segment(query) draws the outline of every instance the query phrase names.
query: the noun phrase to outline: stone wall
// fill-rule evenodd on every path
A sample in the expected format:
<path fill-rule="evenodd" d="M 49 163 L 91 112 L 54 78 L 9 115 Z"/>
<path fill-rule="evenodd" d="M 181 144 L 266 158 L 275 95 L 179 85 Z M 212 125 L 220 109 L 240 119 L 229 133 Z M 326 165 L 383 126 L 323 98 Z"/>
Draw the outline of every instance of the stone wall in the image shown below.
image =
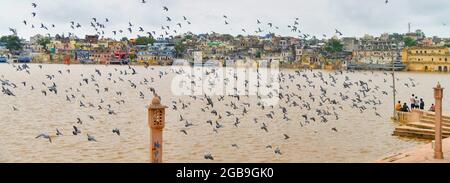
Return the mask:
<path fill-rule="evenodd" d="M 419 110 L 414 109 L 410 112 L 397 112 L 398 122 L 403 123 L 416 122 L 420 121 L 420 119 L 423 115 L 426 112 Z"/>
<path fill-rule="evenodd" d="M 416 109 L 414 109 L 410 112 L 397 112 L 397 121 L 401 123 L 406 124 L 413 122 L 420 122 L 420 121 L 422 117 L 427 115 L 429 116 L 433 116 L 435 115 L 434 112 L 425 111 Z M 450 118 L 450 116 L 447 116 L 443 115 L 443 119 L 445 122 L 445 120 Z"/>

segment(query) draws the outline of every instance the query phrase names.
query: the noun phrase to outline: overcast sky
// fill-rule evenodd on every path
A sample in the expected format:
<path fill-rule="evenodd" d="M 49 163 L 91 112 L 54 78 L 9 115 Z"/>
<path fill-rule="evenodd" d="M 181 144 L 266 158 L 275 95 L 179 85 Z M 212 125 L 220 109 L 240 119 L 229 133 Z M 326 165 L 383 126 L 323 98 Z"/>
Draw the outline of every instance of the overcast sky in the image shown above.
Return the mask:
<path fill-rule="evenodd" d="M 112 30 L 126 30 L 130 21 L 133 25 L 133 34 L 121 34 L 113 38 L 130 37 L 135 37 L 139 26 L 148 31 L 156 31 L 158 35 L 162 33 L 161 26 L 169 25 L 172 29 L 177 27 L 176 23 L 182 23 L 183 28 L 177 28 L 178 32 L 190 31 L 196 33 L 214 32 L 236 34 L 254 34 L 259 26 L 265 33 L 273 32 L 279 35 L 299 36 L 298 32 L 293 34 L 287 26 L 293 25 L 295 18 L 299 18 L 299 29 L 304 33 L 322 37 L 323 33 L 329 37 L 335 34 L 334 30 L 338 29 L 346 36 L 362 36 L 367 33 L 374 35 L 378 35 L 385 32 L 395 32 L 404 33 L 408 31 L 408 21 L 412 26 L 412 30 L 421 29 L 429 36 L 450 37 L 450 0 L 389 0 L 389 4 L 385 4 L 385 0 L 226 0 L 146 0 L 147 4 L 142 4 L 140 0 L 0 0 L 0 35 L 10 34 L 8 27 L 16 28 L 20 36 L 27 39 L 34 34 L 47 34 L 66 33 L 71 32 L 81 37 L 87 34 L 95 34 L 94 29 L 89 26 L 94 16 L 106 26 L 105 32 L 108 37 L 112 37 Z M 83 27 L 74 31 L 70 28 L 70 21 L 79 22 Z M 49 27 L 50 31 L 39 29 L 41 23 Z M 269 21 L 280 29 L 268 28 Z M 225 25 L 223 15 L 227 15 L 229 25 Z M 188 25 L 183 19 L 185 15 L 192 24 Z M 163 6 L 168 6 L 169 12 L 163 12 Z M 31 6 L 32 2 L 38 3 L 37 9 Z M 36 12 L 37 16 L 33 18 L 30 12 Z M 167 16 L 171 18 L 172 22 L 165 21 Z M 260 19 L 262 24 L 258 25 L 255 20 Z M 24 20 L 28 21 L 28 27 L 23 24 Z M 32 30 L 30 24 L 34 24 L 36 28 Z M 109 18 L 110 22 L 105 23 L 105 18 Z M 56 28 L 51 28 L 51 24 L 55 24 Z M 244 28 L 248 33 L 241 32 Z"/>

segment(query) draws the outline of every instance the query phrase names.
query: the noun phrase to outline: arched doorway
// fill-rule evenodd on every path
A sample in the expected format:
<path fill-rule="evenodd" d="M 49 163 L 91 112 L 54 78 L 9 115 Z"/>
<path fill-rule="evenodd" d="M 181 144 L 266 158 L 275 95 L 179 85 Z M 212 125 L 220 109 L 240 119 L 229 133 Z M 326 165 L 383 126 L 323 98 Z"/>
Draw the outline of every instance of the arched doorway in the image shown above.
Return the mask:
<path fill-rule="evenodd" d="M 444 66 L 444 72 L 448 72 L 448 66 Z"/>
<path fill-rule="evenodd" d="M 423 70 L 428 71 L 429 70 L 428 66 L 425 66 L 425 69 Z"/>
<path fill-rule="evenodd" d="M 439 66 L 438 69 L 439 72 L 442 72 L 442 66 Z"/>

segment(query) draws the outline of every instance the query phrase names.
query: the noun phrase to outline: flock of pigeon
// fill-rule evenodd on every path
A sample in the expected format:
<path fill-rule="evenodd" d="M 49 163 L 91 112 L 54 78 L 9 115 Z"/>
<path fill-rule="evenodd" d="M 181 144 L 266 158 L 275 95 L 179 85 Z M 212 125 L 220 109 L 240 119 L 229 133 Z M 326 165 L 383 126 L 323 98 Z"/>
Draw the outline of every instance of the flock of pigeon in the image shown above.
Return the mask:
<path fill-rule="evenodd" d="M 381 118 L 378 109 L 383 105 L 379 97 L 388 96 L 389 91 L 384 87 L 390 84 L 390 75 L 384 71 L 384 86 L 378 85 L 370 79 L 366 80 L 352 79 L 351 75 L 356 71 L 337 71 L 330 73 L 308 70 L 297 70 L 292 74 L 279 73 L 273 81 L 281 84 L 279 90 L 272 90 L 265 96 L 258 94 L 254 96 L 238 93 L 219 96 L 211 96 L 205 95 L 180 97 L 171 101 L 168 113 L 179 115 L 179 132 L 187 136 L 192 128 L 200 128 L 202 123 L 209 126 L 213 134 L 220 135 L 223 128 L 239 128 L 244 123 L 252 123 L 260 133 L 269 133 L 277 124 L 273 121 L 284 121 L 288 123 L 296 123 L 300 127 L 317 123 L 327 123 L 339 120 L 345 108 L 350 108 L 354 111 L 362 113 L 371 113 Z M 146 67 L 144 72 L 138 73 L 135 68 L 141 66 L 124 66 L 114 68 L 114 72 L 103 73 L 102 69 L 96 68 L 89 72 L 94 74 L 81 74 L 77 85 L 66 88 L 61 88 L 54 78 L 75 78 L 70 69 L 64 70 L 59 70 L 55 73 L 47 73 L 40 82 L 40 86 L 33 86 L 31 81 L 26 80 L 19 83 L 10 82 L 3 74 L 0 79 L 3 97 L 17 97 L 15 89 L 20 88 L 39 93 L 44 97 L 54 95 L 72 105 L 77 105 L 82 110 L 90 110 L 103 111 L 105 116 L 109 115 L 113 117 L 119 113 L 116 109 L 127 102 L 130 93 L 126 93 L 121 90 L 127 87 L 138 94 L 140 100 L 149 99 L 153 96 L 158 96 L 155 88 L 155 81 L 169 79 L 175 75 L 182 75 L 191 79 L 192 83 L 185 83 L 193 86 L 200 85 L 193 78 L 201 79 L 210 78 L 207 89 L 212 89 L 222 82 L 226 85 L 242 79 L 233 71 L 228 71 L 227 75 L 232 76 L 220 81 L 218 73 L 224 71 L 217 69 L 212 69 L 206 72 L 204 76 L 193 75 L 182 68 L 172 69 L 153 67 Z M 98 116 L 87 115 L 79 113 L 79 117 L 73 120 L 71 135 L 78 136 L 83 134 L 84 123 L 95 123 Z M 26 64 L 10 64 L 17 71 L 30 76 L 34 69 L 45 73 L 45 65 L 35 65 L 31 68 Z M 38 134 L 35 138 L 45 138 L 52 144 L 54 138 L 69 134 L 58 127 L 53 133 L 46 133 Z M 272 83 L 266 83 L 261 80 L 261 74 L 257 72 L 258 80 L 256 85 L 250 87 L 249 80 L 244 81 L 247 93 L 249 87 L 266 88 L 272 88 Z M 198 112 L 210 120 L 200 121 L 187 118 L 188 114 L 197 112 L 193 106 L 202 106 Z M 280 100 L 277 105 L 266 106 L 260 101 L 264 97 L 276 98 Z M 267 144 L 264 148 L 271 149 L 277 155 L 282 155 L 282 150 L 274 144 Z M 256 116 L 252 113 L 265 114 L 264 118 L 253 117 L 253 121 L 241 121 L 242 117 Z M 94 90 L 90 93 L 96 94 L 95 101 L 89 101 L 84 93 L 88 90 Z M 404 85 L 408 87 L 416 87 L 415 79 L 410 78 Z M 94 135 L 85 133 L 86 140 L 93 142 L 98 142 Z M 119 128 L 114 128 L 109 132 L 120 136 L 121 132 Z M 284 133 L 280 135 L 280 139 L 287 140 L 291 138 L 289 134 Z M 116 96 L 111 101 L 104 97 L 111 93 Z M 20 106 L 12 106 L 13 112 L 20 112 Z M 338 133 L 339 129 L 335 127 L 329 127 L 332 132 Z M 212 155 L 208 153 L 204 158 L 214 160 Z M 234 143 L 230 146 L 239 150 L 239 144 Z M 291 116 L 298 114 L 302 114 L 300 119 Z M 99 82 L 101 79 L 109 82 Z M 39 81 L 39 77 L 32 79 Z M 109 87 L 104 87 L 110 83 Z M 236 86 L 233 91 L 237 91 Z"/>
<path fill-rule="evenodd" d="M 85 27 L 91 27 L 97 36 L 105 36 L 107 32 L 111 32 L 114 36 L 118 35 L 127 36 L 132 34 L 137 31 L 138 35 L 143 34 L 156 38 L 172 38 L 176 35 L 181 33 L 183 25 L 192 25 L 191 21 L 185 16 L 180 17 L 181 21 L 175 22 L 172 17 L 168 16 L 169 8 L 166 6 L 162 6 L 161 9 L 166 23 L 161 26 L 160 30 L 147 30 L 142 27 L 144 26 L 136 26 L 130 20 L 127 27 L 123 27 L 123 29 L 113 30 L 107 29 L 107 24 L 111 23 L 109 18 L 99 18 L 93 17 L 90 22 L 91 23 Z M 256 21 L 258 28 L 253 32 L 257 34 L 265 32 L 271 34 L 283 27 L 270 22 L 263 23 L 259 18 Z M 311 34 L 304 33 L 299 29 L 300 23 L 299 24 L 300 19 L 296 17 L 292 25 L 287 25 L 287 27 L 290 31 L 298 34 L 299 39 L 305 39 L 312 38 Z M 22 23 L 26 26 L 32 29 L 38 28 L 48 32 L 50 26 L 50 29 L 56 29 L 56 25 L 52 24 L 48 25 L 42 22 L 41 22 L 39 27 L 34 24 L 32 24 L 27 20 L 23 20 Z M 69 25 L 73 32 L 68 32 L 69 37 L 76 36 L 75 31 L 84 27 L 81 23 L 71 20 Z M 32 3 L 31 6 L 36 10 L 31 12 L 31 20 L 38 16 L 38 3 Z M 227 15 L 223 15 L 224 20 L 224 25 L 229 26 L 231 21 Z M 343 36 L 343 33 L 339 30 L 335 28 L 335 34 L 339 36 Z M 8 28 L 12 33 L 17 34 L 17 29 L 13 28 Z M 140 4 L 149 4 L 150 2 L 146 0 L 140 0 Z M 251 33 L 244 28 L 241 28 L 242 33 L 246 34 Z M 389 4 L 389 0 L 385 0 L 385 4 Z M 263 30 L 264 24 L 267 29 L 266 31 Z M 45 34 L 50 37 L 50 32 Z M 322 34 L 325 39 L 327 34 Z M 447 26 L 446 22 L 441 25 Z M 213 30 L 212 33 L 216 33 Z"/>
<path fill-rule="evenodd" d="M 106 93 L 110 92 L 108 87 L 100 88 L 101 84 L 96 81 L 96 75 L 85 76 L 81 74 L 82 79 L 79 83 L 79 88 L 72 87 L 64 89 L 65 93 L 64 99 L 69 103 L 77 102 L 80 108 L 94 108 L 100 111 L 103 110 L 108 115 L 118 115 L 113 109 L 113 104 L 106 104 L 104 99 L 100 99 L 97 105 L 94 105 L 93 102 L 87 102 L 83 100 L 87 97 L 81 93 L 83 86 L 87 86 L 91 85 L 96 87 L 95 91 L 98 95 L 102 92 Z M 7 79 L 2 74 L 0 80 L 2 87 L 2 92 L 5 96 L 16 97 L 14 89 L 22 87 L 33 92 L 40 92 L 45 97 L 52 94 L 57 96 L 62 95 L 60 91 L 63 90 L 53 80 L 58 76 L 63 77 L 69 77 L 71 73 L 70 69 L 64 70 L 66 71 L 59 70 L 57 74 L 46 74 L 45 79 L 41 83 L 42 87 L 30 85 L 31 81 L 24 81 L 19 84 L 14 83 Z M 79 116 L 75 121 L 73 126 L 72 135 L 76 136 L 82 134 L 82 132 L 79 127 L 85 123 Z M 36 138 L 45 138 L 52 144 L 52 137 L 63 136 L 62 130 L 57 128 L 55 131 L 55 136 L 53 136 L 48 133 L 39 134 Z M 19 65 L 11 64 L 13 68 L 19 72 L 23 72 L 30 76 L 32 69 L 27 64 Z M 136 73 L 134 68 L 129 67 L 130 70 L 116 71 L 122 75 L 135 75 Z M 113 75 L 112 73 L 108 73 L 108 79 L 114 83 L 125 82 L 121 77 L 117 77 L 117 81 L 112 79 Z M 86 134 L 88 141 L 96 142 L 97 141 L 94 136 Z M 112 129 L 112 133 L 120 136 L 122 132 L 117 128 Z M 120 100 L 115 102 L 115 104 L 120 105 L 125 103 L 125 99 Z M 101 70 L 95 69 L 98 78 L 102 76 Z M 86 117 L 95 122 L 95 117 L 91 115 L 87 115 Z M 45 71 L 44 65 L 38 65 L 37 69 Z M 131 87 L 136 88 L 136 84 L 129 80 Z M 13 111 L 20 111 L 17 106 L 12 106 Z M 116 96 L 121 96 L 123 92 L 116 91 Z M 149 82 L 146 78 L 144 82 L 147 85 Z M 152 77 L 151 82 L 155 81 Z M 143 96 L 143 92 L 139 93 Z M 39 91 L 38 88 L 42 88 Z M 155 91 L 152 88 L 151 91 Z"/>
<path fill-rule="evenodd" d="M 162 39 L 169 38 L 173 39 L 176 35 L 180 34 L 184 25 L 192 25 L 191 21 L 185 16 L 179 17 L 181 21 L 175 22 L 173 17 L 168 16 L 169 9 L 166 5 L 161 8 L 166 23 L 160 26 L 160 30 L 147 30 L 142 26 L 135 25 L 130 21 L 128 22 L 128 26 L 115 30 L 107 29 L 107 27 L 112 21 L 108 18 L 99 18 L 95 17 L 91 18 L 89 25 L 82 25 L 81 23 L 74 20 L 70 20 L 68 25 L 72 31 L 67 33 L 69 37 L 76 37 L 75 31 L 85 27 L 90 27 L 95 35 L 104 36 L 111 32 L 113 36 L 120 35 L 125 37 L 137 32 L 138 36 L 144 35 L 156 38 L 160 38 Z M 259 18 L 256 21 L 258 28 L 253 32 L 257 34 L 262 33 L 271 34 L 278 30 L 280 30 L 282 27 L 270 22 L 263 23 Z M 23 20 L 22 23 L 27 27 L 34 29 L 41 29 L 41 31 L 47 32 L 45 36 L 52 37 L 48 29 L 52 29 L 56 30 L 56 25 L 54 24 L 41 22 L 39 26 L 32 24 L 30 20 Z M 305 39 L 312 38 L 311 34 L 303 33 L 300 29 L 299 18 L 295 18 L 292 24 L 286 26 L 291 32 L 296 33 L 300 39 Z M 37 3 L 32 3 L 31 5 L 35 11 L 31 12 L 31 20 L 35 19 L 39 15 L 38 12 L 39 7 Z M 230 18 L 226 15 L 223 15 L 224 20 L 223 21 L 225 26 L 229 26 L 231 22 Z M 13 28 L 8 28 L 12 33 L 17 34 L 17 29 Z M 241 30 L 243 34 L 252 33 L 244 28 L 243 28 Z M 336 34 L 341 36 L 344 34 L 336 28 L 335 31 Z M 145 4 L 150 3 L 145 0 L 141 0 L 140 3 Z M 323 37 L 327 37 L 324 33 Z M 268 28 L 265 30 L 262 28 Z M 216 33 L 213 30 L 212 33 Z M 65 36 L 63 32 L 62 36 Z"/>
<path fill-rule="evenodd" d="M 235 94 L 229 94 L 225 96 L 190 96 L 188 100 L 176 100 L 171 102 L 171 110 L 180 112 L 179 119 L 180 125 L 185 126 L 179 131 L 185 135 L 189 135 L 189 129 L 198 127 L 199 120 L 196 125 L 182 115 L 192 113 L 191 105 L 201 106 L 199 113 L 203 116 L 208 116 L 208 120 L 204 122 L 210 126 L 213 133 L 220 134 L 220 130 L 227 127 L 232 128 L 239 128 L 242 123 L 249 123 L 249 121 L 240 121 L 245 117 L 263 113 L 266 117 L 262 118 L 254 117 L 252 123 L 256 124 L 255 128 L 263 133 L 269 133 L 272 126 L 278 125 L 274 121 L 284 121 L 288 123 L 297 123 L 300 128 L 313 123 L 327 123 L 331 121 L 338 121 L 343 113 L 348 113 L 343 109 L 348 106 L 353 111 L 361 113 L 372 113 L 377 117 L 382 118 L 377 108 L 384 106 L 379 97 L 388 97 L 392 90 L 386 90 L 386 86 L 390 84 L 389 80 L 390 74 L 384 72 L 383 85 L 377 85 L 372 79 L 364 80 L 357 80 L 351 79 L 355 71 L 337 71 L 330 73 L 325 73 L 321 71 L 305 70 L 296 70 L 294 74 L 285 74 L 281 71 L 272 82 L 266 83 L 261 80 L 263 76 L 258 71 L 257 76 L 258 81 L 256 85 L 250 85 L 249 81 L 245 79 L 245 94 L 239 94 L 238 89 L 234 83 L 241 79 L 235 71 L 230 71 L 226 73 L 228 77 L 222 81 L 219 76 L 222 70 L 207 70 L 202 78 L 180 69 L 173 72 L 190 79 L 192 83 L 183 83 L 190 85 L 194 88 L 200 84 L 195 82 L 196 79 L 201 82 L 206 79 L 208 83 L 206 89 L 211 91 L 220 84 L 231 85 Z M 272 89 L 266 96 L 257 92 L 257 96 L 248 95 L 250 87 Z M 279 104 L 266 106 L 261 100 L 266 97 L 279 99 Z M 413 78 L 408 78 L 408 81 L 403 83 L 407 88 L 413 88 L 418 85 Z M 277 147 L 272 151 L 277 155 L 282 155 L 281 148 Z M 284 133 L 279 137 L 285 140 L 291 139 L 289 135 Z M 272 87 L 273 81 L 280 84 L 279 90 Z M 265 148 L 270 149 L 274 148 L 274 144 L 267 144 Z M 335 126 L 329 129 L 337 134 L 338 130 Z M 300 119 L 289 116 L 302 114 Z M 207 154 L 204 159 L 211 159 L 211 154 Z M 235 148 L 239 148 L 239 144 L 231 144 Z M 372 71 L 371 75 L 378 75 Z M 395 79 L 400 82 L 399 78 Z"/>
<path fill-rule="evenodd" d="M 191 96 L 185 100 L 180 99 L 171 101 L 170 107 L 171 113 L 178 112 L 180 129 L 179 133 L 189 136 L 189 130 L 198 127 L 195 123 L 208 123 L 214 133 L 219 135 L 222 128 L 239 128 L 241 123 L 249 123 L 249 121 L 240 121 L 242 117 L 249 115 L 250 111 L 265 114 L 265 118 L 253 118 L 256 129 L 264 133 L 269 133 L 273 125 L 272 120 L 281 119 L 287 123 L 298 123 L 299 127 L 315 123 L 327 123 L 339 119 L 346 105 L 356 111 L 363 113 L 369 112 L 381 117 L 377 110 L 383 103 L 377 98 L 383 95 L 387 96 L 389 91 L 382 90 L 381 86 L 376 85 L 370 80 L 352 80 L 348 75 L 354 71 L 336 71 L 332 73 L 325 73 L 320 71 L 298 70 L 293 74 L 286 74 L 280 73 L 274 81 L 280 83 L 280 89 L 269 92 L 269 97 L 274 97 L 280 100 L 278 106 L 267 106 L 260 102 L 252 103 L 250 99 L 255 96 L 242 95 L 206 96 Z M 86 96 L 81 92 L 83 87 L 89 86 L 95 88 L 95 93 L 100 95 L 112 92 L 119 98 L 126 94 L 119 90 L 114 91 L 98 81 L 102 77 L 121 88 L 125 86 L 137 90 L 140 99 L 145 99 L 145 93 L 152 93 L 157 97 L 156 90 L 152 86 L 155 80 L 162 79 L 172 74 L 184 75 L 192 79 L 199 76 L 192 75 L 181 69 L 173 69 L 169 71 L 147 66 L 147 71 L 157 73 L 158 77 L 145 78 L 147 73 L 137 73 L 133 65 L 114 69 L 114 72 L 103 73 L 100 69 L 95 69 L 95 74 L 81 74 L 81 79 L 76 86 L 68 88 L 61 88 L 53 81 L 57 77 L 70 77 L 71 69 L 60 70 L 56 73 L 49 73 L 42 79 L 41 86 L 28 85 L 28 81 L 17 83 L 10 82 L 3 74 L 0 79 L 3 96 L 10 97 L 16 97 L 14 89 L 23 87 L 33 92 L 40 92 L 42 96 L 53 95 L 64 97 L 67 102 L 72 104 L 76 103 L 80 108 L 92 110 L 104 111 L 106 115 L 117 115 L 115 107 L 124 104 L 126 100 L 107 101 L 101 97 L 98 101 L 87 101 Z M 183 24 L 191 25 L 190 20 L 183 15 L 184 22 L 176 22 L 176 26 L 172 26 L 173 18 L 166 16 L 165 18 L 168 25 L 162 25 L 160 37 L 171 36 L 178 33 L 176 28 L 182 28 Z M 95 122 L 96 116 L 88 115 L 74 119 L 71 135 L 78 136 L 83 134 L 82 128 L 83 124 Z M 191 112 L 190 106 L 195 103 L 200 104 L 202 113 L 210 119 L 206 121 L 193 121 L 184 117 L 185 114 Z M 126 28 L 118 30 L 110 30 L 114 35 L 123 34 L 127 31 L 131 34 L 134 30 L 153 36 L 157 35 L 157 31 L 147 31 L 142 27 L 134 25 L 130 21 Z M 92 18 L 90 25 L 98 35 L 105 35 L 106 28 L 110 20 L 105 17 L 102 22 L 99 18 Z M 42 138 L 52 143 L 52 139 L 68 134 L 58 128 L 52 133 L 43 133 L 36 136 L 37 139 Z M 299 28 L 299 18 L 295 18 L 292 25 L 286 26 L 293 32 L 299 33 L 301 38 L 307 39 L 310 35 L 302 33 Z M 17 71 L 30 75 L 33 70 L 26 64 L 9 64 Z M 220 82 L 225 82 L 225 85 L 239 79 L 236 73 L 227 73 L 232 76 L 222 81 L 210 81 L 210 89 Z M 282 150 L 274 144 L 267 144 L 264 148 L 272 150 L 275 155 L 282 155 Z M 264 85 L 259 83 L 255 86 L 249 86 L 249 82 L 245 80 L 246 87 L 271 88 L 270 84 Z M 206 73 L 207 77 L 218 78 L 218 71 L 214 69 Z M 74 21 L 70 21 L 70 27 L 74 30 L 82 27 L 81 23 Z M 91 134 L 85 133 L 86 141 L 97 142 L 96 138 Z M 56 28 L 54 24 L 48 26 L 41 22 L 40 28 L 46 30 Z M 266 24 L 270 30 L 277 30 L 281 27 L 268 22 Z M 416 87 L 415 80 L 410 78 L 405 87 Z M 254 33 L 262 33 L 262 21 L 258 19 L 256 23 L 261 26 Z M 302 113 L 302 119 L 291 118 L 292 113 Z M 210 152 L 204 155 L 205 160 L 215 160 Z M 110 132 L 120 136 L 122 132 L 117 128 L 113 128 Z M 227 15 L 223 15 L 225 25 L 229 25 L 231 21 Z M 290 140 L 289 134 L 284 133 L 279 137 L 285 140 Z M 23 24 L 34 29 L 35 26 L 24 19 Z M 129 76 L 140 76 L 140 80 L 130 80 Z M 20 111 L 20 106 L 12 106 L 12 111 Z M 161 10 L 166 13 L 170 10 L 164 5 Z M 146 87 L 146 91 L 138 91 L 138 86 Z M 239 144 L 235 143 L 230 146 L 239 150 Z M 38 65 L 38 69 L 45 71 L 45 65 Z M 335 127 L 331 127 L 331 131 L 337 133 L 340 131 Z M 38 15 L 37 11 L 31 13 L 33 19 Z M 344 35 L 337 28 L 335 34 Z M 33 8 L 38 9 L 38 4 L 32 3 Z M 255 99 L 260 100 L 263 96 L 257 95 Z M 338 87 L 343 87 L 345 90 L 334 90 Z M 143 0 L 139 3 L 145 4 L 149 1 Z M 16 29 L 10 28 L 12 32 L 16 33 Z M 388 79 L 384 79 L 384 83 L 388 84 Z M 388 73 L 384 72 L 385 77 L 388 78 Z M 200 84 L 193 82 L 189 84 L 195 85 Z M 247 33 L 246 28 L 241 31 Z M 69 33 L 70 37 L 75 33 Z M 258 74 L 258 80 L 262 77 Z"/>
<path fill-rule="evenodd" d="M 117 35 L 127 36 L 135 31 L 136 31 L 140 34 L 145 34 L 154 37 L 158 37 L 156 30 L 151 31 L 147 31 L 141 26 L 135 26 L 132 22 L 128 22 L 128 26 L 122 29 L 114 30 L 107 30 L 107 26 L 111 23 L 109 18 L 99 18 L 93 17 L 87 27 L 91 27 L 95 32 L 95 34 L 101 36 L 105 36 L 107 31 L 110 31 L 114 36 Z M 173 38 L 173 35 L 176 35 L 183 25 L 190 25 L 191 23 L 186 16 L 183 16 L 183 22 L 178 22 L 173 25 L 170 24 L 173 22 L 171 17 L 167 16 L 165 17 L 167 24 L 161 26 L 161 31 L 159 36 L 162 38 L 167 37 Z M 26 26 L 32 29 L 40 29 L 47 32 L 51 29 L 56 29 L 56 25 L 52 23 L 49 27 L 45 22 L 41 22 L 39 27 L 30 23 L 29 24 L 30 20 L 23 20 L 22 23 Z M 70 28 L 73 32 L 68 32 L 68 37 L 76 37 L 75 31 L 79 29 L 83 28 L 84 25 L 72 19 L 69 23 Z M 35 11 L 31 12 L 31 20 L 35 19 L 39 15 L 38 12 L 39 7 L 37 3 L 32 3 L 31 5 Z M 163 5 L 162 10 L 166 14 L 169 10 L 169 8 Z M 13 28 L 8 28 L 12 33 L 17 34 L 17 29 Z M 149 2 L 145 0 L 143 0 L 139 3 L 145 4 Z M 50 33 L 45 34 L 49 37 L 51 37 Z M 64 32 L 62 35 L 65 36 Z"/>

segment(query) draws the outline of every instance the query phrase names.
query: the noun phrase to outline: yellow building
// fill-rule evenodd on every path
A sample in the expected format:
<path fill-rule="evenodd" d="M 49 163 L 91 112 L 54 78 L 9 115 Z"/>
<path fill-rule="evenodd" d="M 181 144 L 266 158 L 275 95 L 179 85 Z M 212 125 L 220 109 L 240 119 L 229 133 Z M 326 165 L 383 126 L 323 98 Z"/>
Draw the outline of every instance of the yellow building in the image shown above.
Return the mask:
<path fill-rule="evenodd" d="M 321 63 L 326 59 L 324 57 L 318 54 L 312 53 L 303 53 L 303 54 L 300 59 L 300 63 L 302 67 L 310 68 L 311 69 L 317 69 L 321 67 Z"/>
<path fill-rule="evenodd" d="M 416 71 L 439 72 L 449 72 L 450 68 L 450 52 L 449 48 L 445 47 L 413 47 L 409 48 L 405 48 L 402 52 L 402 56 L 403 62 L 407 67 L 407 71 Z"/>

